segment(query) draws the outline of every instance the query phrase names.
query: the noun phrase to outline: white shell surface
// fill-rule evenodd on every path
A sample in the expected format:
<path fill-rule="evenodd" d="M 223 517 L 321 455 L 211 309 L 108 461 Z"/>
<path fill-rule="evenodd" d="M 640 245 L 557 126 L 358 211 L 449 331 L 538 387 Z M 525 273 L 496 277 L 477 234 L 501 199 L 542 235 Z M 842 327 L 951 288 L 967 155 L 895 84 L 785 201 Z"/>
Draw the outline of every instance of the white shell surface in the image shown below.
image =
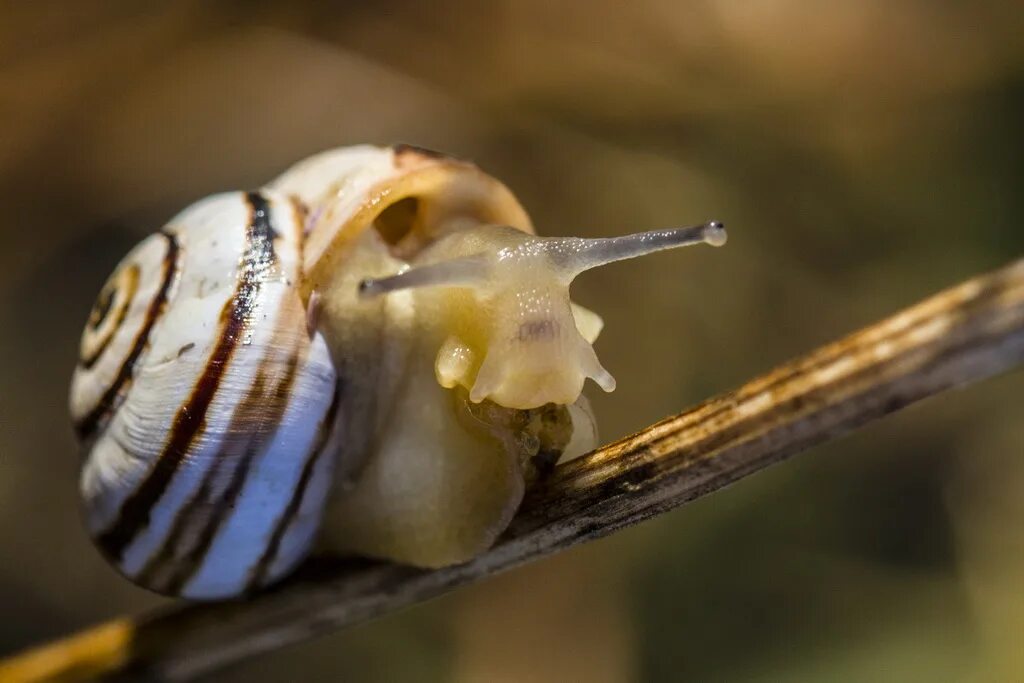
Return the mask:
<path fill-rule="evenodd" d="M 89 451 L 80 477 L 87 524 L 101 549 L 125 575 L 150 589 L 197 598 L 226 598 L 266 585 L 286 573 L 307 554 L 322 513 L 333 461 L 327 445 L 339 401 L 336 377 L 323 338 L 307 334 L 304 309 L 295 286 L 301 274 L 302 212 L 283 194 L 267 192 L 218 194 L 189 207 L 129 254 L 111 279 L 115 286 L 132 284 L 122 271 L 137 268 L 139 281 L 131 296 L 114 294 L 101 302 L 83 337 L 83 356 L 96 349 L 94 338 L 116 314 L 116 332 L 90 367 L 79 365 L 72 383 L 71 409 Z"/>

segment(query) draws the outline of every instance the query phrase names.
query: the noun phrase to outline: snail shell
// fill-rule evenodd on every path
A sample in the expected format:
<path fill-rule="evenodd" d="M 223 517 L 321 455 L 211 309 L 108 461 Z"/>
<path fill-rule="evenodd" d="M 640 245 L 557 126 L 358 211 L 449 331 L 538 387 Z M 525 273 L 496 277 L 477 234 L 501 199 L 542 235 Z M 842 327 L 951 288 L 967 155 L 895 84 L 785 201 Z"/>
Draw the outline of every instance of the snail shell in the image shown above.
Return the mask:
<path fill-rule="evenodd" d="M 570 302 L 567 288 L 577 273 L 597 265 L 683 244 L 725 242 L 718 223 L 603 240 L 535 237 L 528 217 L 510 191 L 471 164 L 417 148 L 360 146 L 333 150 L 304 160 L 259 191 L 217 194 L 192 205 L 126 255 L 103 287 L 82 335 L 80 357 L 71 384 L 70 410 L 85 453 L 80 485 L 87 527 L 104 555 L 123 575 L 151 590 L 198 599 L 228 598 L 252 592 L 284 577 L 320 542 L 335 550 L 433 567 L 464 561 L 490 546 L 507 525 L 521 499 L 530 463 L 586 452 L 597 442 L 594 421 L 580 392 L 588 376 L 609 391 L 615 384 L 590 347 L 601 328 L 600 318 Z"/>
<path fill-rule="evenodd" d="M 223 597 L 270 583 L 286 573 L 309 551 L 322 512 L 334 459 L 325 456 L 337 403 L 337 380 L 324 339 L 306 333 L 305 310 L 295 288 L 300 275 L 303 215 L 299 206 L 279 192 L 217 194 L 190 207 L 127 254 L 103 289 L 82 336 L 81 359 L 72 379 L 71 412 L 79 436 L 90 448 L 80 476 L 86 523 L 100 549 L 128 578 L 162 592 L 201 597 Z"/>

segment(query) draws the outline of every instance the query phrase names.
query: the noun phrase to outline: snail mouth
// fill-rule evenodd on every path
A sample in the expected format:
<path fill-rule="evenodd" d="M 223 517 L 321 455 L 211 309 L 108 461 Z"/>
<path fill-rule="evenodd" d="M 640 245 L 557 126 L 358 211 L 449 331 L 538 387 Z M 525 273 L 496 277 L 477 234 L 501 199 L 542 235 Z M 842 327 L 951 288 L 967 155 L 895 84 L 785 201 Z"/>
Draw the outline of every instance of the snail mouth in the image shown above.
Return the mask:
<path fill-rule="evenodd" d="M 593 416 L 588 403 L 583 398 L 570 405 L 550 403 L 531 409 L 508 408 L 489 400 L 474 403 L 464 387 L 456 387 L 452 392 L 453 408 L 462 427 L 478 438 L 499 441 L 506 450 L 517 458 L 528 480 L 545 476 L 564 458 L 576 457 L 596 446 L 596 433 Z"/>
<path fill-rule="evenodd" d="M 582 374 L 564 371 L 552 364 L 545 370 L 516 371 L 513 376 L 502 379 L 487 377 L 478 377 L 469 394 L 471 401 L 478 402 L 488 400 L 503 406 L 527 410 L 546 405 L 567 405 L 575 402 L 582 392 L 585 378 Z"/>

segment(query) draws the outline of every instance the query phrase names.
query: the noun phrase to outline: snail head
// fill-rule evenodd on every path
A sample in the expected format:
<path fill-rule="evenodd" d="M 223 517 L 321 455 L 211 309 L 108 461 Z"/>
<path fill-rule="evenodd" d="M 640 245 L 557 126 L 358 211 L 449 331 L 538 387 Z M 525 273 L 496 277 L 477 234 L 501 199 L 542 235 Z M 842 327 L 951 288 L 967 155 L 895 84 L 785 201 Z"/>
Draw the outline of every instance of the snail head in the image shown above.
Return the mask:
<path fill-rule="evenodd" d="M 589 269 L 657 251 L 701 243 L 720 246 L 727 240 L 723 224 L 714 221 L 691 227 L 644 232 L 613 238 L 538 237 L 507 226 L 484 225 L 445 236 L 423 251 L 412 266 L 395 275 L 360 282 L 360 297 L 377 297 L 397 290 L 418 289 L 417 311 L 440 331 L 441 341 L 435 364 L 436 379 L 445 387 L 465 386 L 473 403 L 487 399 L 508 408 L 531 409 L 550 403 L 569 405 L 578 399 L 586 378 L 592 378 L 606 393 L 615 389 L 615 380 L 599 361 L 591 345 L 601 328 L 600 317 L 570 302 L 569 287 L 576 276 Z"/>

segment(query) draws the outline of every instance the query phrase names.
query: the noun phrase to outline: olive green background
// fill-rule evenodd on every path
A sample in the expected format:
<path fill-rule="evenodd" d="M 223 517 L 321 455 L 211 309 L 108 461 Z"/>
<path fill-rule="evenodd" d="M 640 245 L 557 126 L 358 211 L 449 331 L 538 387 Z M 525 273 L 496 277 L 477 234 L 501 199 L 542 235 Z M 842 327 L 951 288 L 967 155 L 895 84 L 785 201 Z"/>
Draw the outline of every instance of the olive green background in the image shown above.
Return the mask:
<path fill-rule="evenodd" d="M 79 459 L 66 416 L 66 394 L 81 325 L 106 274 L 130 246 L 192 200 L 215 191 L 254 187 L 303 155 L 345 143 L 407 141 L 473 159 L 516 190 L 542 233 L 599 236 L 720 218 L 731 229 L 728 247 L 661 254 L 588 273 L 574 285 L 574 296 L 606 319 L 597 351 L 620 385 L 613 395 L 591 391 L 605 438 L 621 436 L 942 288 L 1024 254 L 1024 9 L 1014 0 L 963 3 L 929 0 L 704 0 L 436 2 L 28 2 L 0 4 L 0 531 L 0 654 L 112 616 L 165 602 L 119 579 L 92 548 L 78 520 L 76 478 Z M 1020 371 L 963 391 L 951 392 L 639 527 L 365 626 L 247 662 L 217 680 L 390 681 L 1010 681 L 1024 676 L 1024 375 Z"/>

